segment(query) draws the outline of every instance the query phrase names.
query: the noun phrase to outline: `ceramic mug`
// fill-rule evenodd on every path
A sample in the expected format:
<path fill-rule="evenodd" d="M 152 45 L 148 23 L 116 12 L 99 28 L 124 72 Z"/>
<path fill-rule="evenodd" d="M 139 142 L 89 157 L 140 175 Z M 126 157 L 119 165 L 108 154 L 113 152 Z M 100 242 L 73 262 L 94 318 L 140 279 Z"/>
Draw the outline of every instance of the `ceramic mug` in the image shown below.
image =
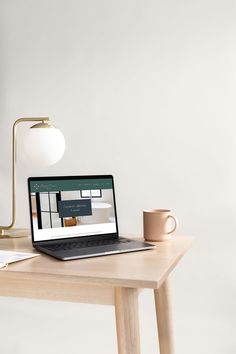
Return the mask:
<path fill-rule="evenodd" d="M 171 215 L 171 210 L 165 209 L 154 209 L 150 210 L 143 210 L 143 233 L 145 240 L 150 241 L 163 241 L 167 240 L 171 238 L 171 234 L 175 231 L 178 225 L 177 218 Z M 171 228 L 171 220 L 173 225 Z"/>

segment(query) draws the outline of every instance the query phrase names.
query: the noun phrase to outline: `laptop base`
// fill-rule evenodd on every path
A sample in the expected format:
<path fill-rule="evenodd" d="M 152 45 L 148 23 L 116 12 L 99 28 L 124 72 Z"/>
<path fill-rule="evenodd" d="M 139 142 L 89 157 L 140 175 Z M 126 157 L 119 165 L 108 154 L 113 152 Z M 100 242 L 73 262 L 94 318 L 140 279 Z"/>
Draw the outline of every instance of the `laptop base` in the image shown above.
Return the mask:
<path fill-rule="evenodd" d="M 140 241 L 136 241 L 124 238 L 119 238 L 119 242 L 115 244 L 111 245 L 93 246 L 89 247 L 75 248 L 63 250 L 52 250 L 45 246 L 33 245 L 37 250 L 63 261 L 79 259 L 95 257 L 111 255 L 132 252 L 148 250 L 155 248 L 155 246 L 151 244 L 144 242 Z M 125 239 L 129 242 L 124 242 Z"/>

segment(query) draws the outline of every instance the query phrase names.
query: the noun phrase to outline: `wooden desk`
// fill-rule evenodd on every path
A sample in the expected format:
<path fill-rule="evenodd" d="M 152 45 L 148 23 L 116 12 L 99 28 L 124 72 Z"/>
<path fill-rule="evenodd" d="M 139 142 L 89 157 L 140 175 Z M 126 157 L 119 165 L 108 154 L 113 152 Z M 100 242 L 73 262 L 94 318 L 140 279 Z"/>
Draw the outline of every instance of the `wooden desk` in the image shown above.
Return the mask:
<path fill-rule="evenodd" d="M 160 350 L 160 354 L 174 354 L 171 312 L 171 303 L 168 276 L 192 243 L 192 239 L 185 237 L 173 237 L 174 240 L 156 243 L 157 247 L 153 250 L 110 256 L 63 262 L 57 260 L 46 255 L 8 265 L 8 269 L 0 271 L 0 295 L 4 296 L 46 299 L 53 300 L 113 305 L 115 306 L 118 348 L 118 354 L 140 354 L 138 303 L 138 293 L 145 288 L 153 289 L 156 308 Z M 0 239 L 0 250 L 32 251 L 31 241 L 28 237 L 19 239 Z"/>

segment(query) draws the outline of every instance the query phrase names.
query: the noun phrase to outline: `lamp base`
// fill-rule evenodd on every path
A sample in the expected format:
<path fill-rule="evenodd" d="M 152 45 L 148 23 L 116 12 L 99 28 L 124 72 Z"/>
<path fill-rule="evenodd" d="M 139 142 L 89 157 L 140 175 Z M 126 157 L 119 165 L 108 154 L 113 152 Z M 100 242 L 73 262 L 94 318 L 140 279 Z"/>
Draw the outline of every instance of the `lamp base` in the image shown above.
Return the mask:
<path fill-rule="evenodd" d="M 8 230 L 2 229 L 0 229 L 0 239 L 3 238 L 15 238 L 24 237 L 28 237 L 32 234 L 31 233 L 30 229 L 17 228 L 13 228 Z"/>

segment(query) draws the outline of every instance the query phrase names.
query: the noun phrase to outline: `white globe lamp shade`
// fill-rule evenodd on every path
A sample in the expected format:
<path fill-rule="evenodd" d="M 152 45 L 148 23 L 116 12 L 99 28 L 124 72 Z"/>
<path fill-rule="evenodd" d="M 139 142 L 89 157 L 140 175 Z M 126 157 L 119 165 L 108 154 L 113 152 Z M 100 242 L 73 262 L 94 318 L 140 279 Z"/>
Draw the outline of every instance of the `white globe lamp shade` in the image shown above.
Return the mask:
<path fill-rule="evenodd" d="M 42 128 L 40 124 L 34 126 L 29 129 L 25 136 L 24 143 L 24 148 L 26 156 L 33 162 L 36 164 L 45 166 L 52 165 L 58 162 L 62 157 L 64 153 L 65 149 L 65 139 L 63 135 L 60 130 L 50 125 L 44 125 L 42 126 Z"/>

